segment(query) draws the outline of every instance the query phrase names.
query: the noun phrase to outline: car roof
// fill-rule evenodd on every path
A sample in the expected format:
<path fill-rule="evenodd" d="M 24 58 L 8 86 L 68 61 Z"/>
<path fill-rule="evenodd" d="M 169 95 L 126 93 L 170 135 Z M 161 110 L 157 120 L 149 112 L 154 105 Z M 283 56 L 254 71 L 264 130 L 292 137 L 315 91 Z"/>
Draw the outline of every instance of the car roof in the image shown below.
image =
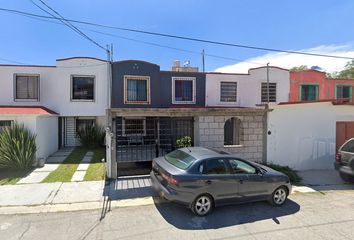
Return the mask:
<path fill-rule="evenodd" d="M 179 149 L 179 150 L 183 151 L 197 159 L 203 159 L 215 157 L 224 156 L 229 154 L 229 153 L 215 149 L 202 147 L 185 147 L 187 148 L 183 148 Z"/>

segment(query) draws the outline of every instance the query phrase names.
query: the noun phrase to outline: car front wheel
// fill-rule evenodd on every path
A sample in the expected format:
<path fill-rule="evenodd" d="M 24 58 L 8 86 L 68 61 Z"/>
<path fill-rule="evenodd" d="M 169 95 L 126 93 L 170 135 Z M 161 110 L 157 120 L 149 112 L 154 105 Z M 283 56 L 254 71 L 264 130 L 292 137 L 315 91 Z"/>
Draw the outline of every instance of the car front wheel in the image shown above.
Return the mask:
<path fill-rule="evenodd" d="M 277 188 L 273 193 L 270 200 L 270 203 L 275 206 L 280 206 L 284 204 L 286 200 L 288 195 L 288 191 L 287 191 L 286 187 L 282 186 L 282 187 Z"/>
<path fill-rule="evenodd" d="M 193 203 L 191 207 L 193 212 L 194 213 L 199 216 L 204 216 L 208 214 L 212 211 L 213 207 L 213 200 L 211 196 L 209 195 L 202 195 L 198 197 L 197 197 Z"/>

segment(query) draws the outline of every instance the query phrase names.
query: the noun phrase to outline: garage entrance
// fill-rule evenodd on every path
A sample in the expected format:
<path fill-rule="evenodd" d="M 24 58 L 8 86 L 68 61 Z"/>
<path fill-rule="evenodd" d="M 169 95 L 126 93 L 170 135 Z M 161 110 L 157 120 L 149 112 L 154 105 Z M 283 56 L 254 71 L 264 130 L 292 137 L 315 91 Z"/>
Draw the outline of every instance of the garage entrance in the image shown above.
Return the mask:
<path fill-rule="evenodd" d="M 354 138 L 354 122 L 346 122 L 342 121 L 340 122 L 336 122 L 336 152 L 337 152 L 341 145 L 346 141 L 351 138 Z"/>
<path fill-rule="evenodd" d="M 192 117 L 177 118 L 175 117 L 116 117 L 116 159 L 118 163 L 140 162 L 149 161 L 156 157 L 162 156 L 176 149 L 176 140 L 182 137 L 187 136 L 191 137 L 193 144 L 194 130 L 194 121 Z"/>

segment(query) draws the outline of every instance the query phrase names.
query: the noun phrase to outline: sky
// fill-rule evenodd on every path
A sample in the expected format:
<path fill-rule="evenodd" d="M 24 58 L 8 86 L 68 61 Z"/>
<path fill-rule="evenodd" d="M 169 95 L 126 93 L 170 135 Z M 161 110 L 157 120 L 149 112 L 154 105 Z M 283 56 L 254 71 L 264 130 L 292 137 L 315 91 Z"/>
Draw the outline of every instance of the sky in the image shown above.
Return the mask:
<path fill-rule="evenodd" d="M 180 0 L 176 1 L 156 0 L 42 0 L 66 18 L 146 31 L 156 32 L 252 46 L 329 54 L 354 57 L 354 37 L 353 25 L 354 0 L 296 0 L 247 0 Z M 82 31 L 101 45 L 113 44 L 115 61 L 130 59 L 144 60 L 158 64 L 164 70 L 169 70 L 174 60 L 190 61 L 192 66 L 202 67 L 202 50 L 205 49 L 205 71 L 245 72 L 252 67 L 257 67 L 267 64 L 287 68 L 301 65 L 318 66 L 329 72 L 340 71 L 344 67 L 348 60 L 277 53 L 216 45 L 115 30 L 75 24 Z M 28 64 L 55 65 L 55 59 L 77 56 L 87 56 L 105 59 L 107 55 L 104 51 L 64 25 L 48 22 L 0 11 L 0 63 L 9 63 L 18 62 Z M 48 15 L 28 0 L 0 0 L 0 8 L 8 8 L 43 15 Z M 40 0 L 31 0 L 40 5 Z M 98 34 L 97 31 L 105 33 L 109 35 Z M 212 57 L 208 55 L 215 55 L 220 57 Z"/>

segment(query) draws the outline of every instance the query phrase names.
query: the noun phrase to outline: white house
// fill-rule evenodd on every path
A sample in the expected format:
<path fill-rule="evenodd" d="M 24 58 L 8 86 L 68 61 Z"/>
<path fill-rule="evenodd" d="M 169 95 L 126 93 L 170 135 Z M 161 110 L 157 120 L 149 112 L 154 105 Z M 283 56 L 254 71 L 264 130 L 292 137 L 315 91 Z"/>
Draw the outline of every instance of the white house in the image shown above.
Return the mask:
<path fill-rule="evenodd" d="M 12 114 L 0 114 L 0 126 L 8 124 L 8 121 L 17 121 L 22 122 L 31 129 L 35 131 L 39 139 L 42 138 L 42 134 L 55 134 L 55 138 L 51 135 L 49 143 L 39 142 L 39 149 L 48 149 L 48 152 L 43 153 L 41 157 L 45 158 L 60 147 L 65 146 L 75 146 L 79 144 L 76 135 L 77 130 L 88 124 L 96 124 L 104 126 L 105 122 L 105 114 L 108 104 L 108 79 L 109 65 L 106 61 L 94 58 L 84 57 L 73 57 L 75 58 L 58 59 L 55 66 L 17 65 L 0 65 L 0 106 L 5 107 L 12 107 L 14 109 L 34 107 L 35 111 L 44 108 L 51 112 L 55 112 L 56 124 L 51 123 L 45 126 L 52 129 L 49 131 L 40 131 L 40 125 L 46 125 L 41 123 L 43 115 L 30 113 L 24 119 L 24 114 L 15 114 L 17 111 L 11 110 Z M 37 128 L 33 128 L 31 124 L 36 121 Z M 27 121 L 28 118 L 32 119 Z"/>
<path fill-rule="evenodd" d="M 256 107 L 256 105 L 267 103 L 267 67 L 261 67 L 259 68 L 254 68 L 249 70 L 248 74 L 218 73 L 206 73 L 206 106 L 213 107 Z M 269 82 L 269 103 L 287 102 L 289 100 L 290 80 L 289 71 L 278 67 L 269 66 L 268 70 Z"/>
<path fill-rule="evenodd" d="M 299 103 L 295 104 L 290 103 L 273 106 L 268 118 L 267 151 L 267 161 L 282 165 L 287 165 L 297 170 L 324 169 L 333 169 L 333 164 L 335 160 L 336 149 L 347 139 L 353 136 L 353 126 L 354 118 L 354 107 L 351 105 L 338 105 L 329 101 L 327 102 Z M 339 127 L 344 124 L 348 126 L 343 128 Z"/>

